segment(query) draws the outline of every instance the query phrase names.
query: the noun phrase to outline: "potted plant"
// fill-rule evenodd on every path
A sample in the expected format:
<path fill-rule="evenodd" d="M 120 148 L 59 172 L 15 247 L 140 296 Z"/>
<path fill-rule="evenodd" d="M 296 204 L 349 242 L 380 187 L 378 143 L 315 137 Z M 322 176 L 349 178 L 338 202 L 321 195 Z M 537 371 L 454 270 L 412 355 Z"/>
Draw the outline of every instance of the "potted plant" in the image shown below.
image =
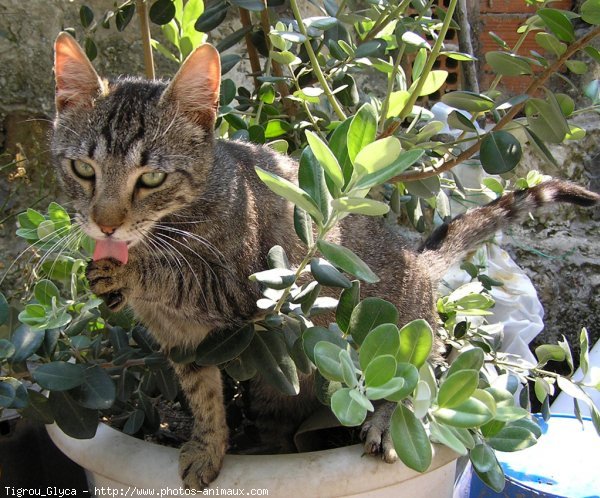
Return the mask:
<path fill-rule="evenodd" d="M 0 342 L 0 404 L 53 425 L 49 432 L 69 456 L 79 444 L 71 440 L 95 437 L 101 419 L 129 434 L 154 433 L 160 426 L 157 402 L 180 400 L 170 362 L 220 365 L 236 386 L 258 374 L 286 395 L 297 395 L 301 374 L 314 375 L 318 396 L 343 426 L 360 427 L 379 404 L 388 407 L 391 443 L 383 446 L 386 460 L 400 459 L 409 470 L 406 478 L 413 487 L 416 473 L 429 471 L 448 489 L 453 479 L 453 458 L 468 454 L 476 472 L 490 487 L 501 491 L 505 477 L 493 451 L 515 451 L 533 445 L 542 432 L 530 415 L 530 385 L 546 414 L 556 385 L 590 406 L 596 430 L 600 433 L 600 414 L 578 382 L 572 381 L 573 357 L 567 342 L 537 347 L 537 365 L 501 352 L 502 337 L 469 317 L 489 315 L 494 303 L 488 291 L 498 283 L 473 264 L 464 265 L 473 281 L 438 300 L 439 331 L 420 318 L 398 327 L 398 309 L 383 296 L 361 299 L 361 283 L 374 283 L 378 278 L 356 254 L 324 239 L 346 215 L 405 217 L 421 232 L 450 218 L 449 200 L 469 196 L 457 177 L 441 175 L 479 151 L 478 162 L 487 174 L 504 176 L 486 178 L 480 188 L 494 197 L 511 188 L 533 187 L 543 179 L 536 174 L 516 179 L 507 175 L 520 162 L 521 144 L 527 143 L 546 160 L 550 155 L 540 136 L 559 142 L 582 134 L 565 119 L 575 112 L 572 98 L 546 90 L 544 99 L 537 94 L 548 78 L 565 64 L 575 73 L 585 70 L 585 62 L 568 60 L 580 49 L 596 61 L 599 53 L 587 44 L 599 33 L 598 1 L 588 0 L 581 7 L 582 22 L 593 25 L 583 37 L 574 37 L 573 15 L 544 7 L 526 22 L 520 38 L 532 36 L 549 55 L 521 56 L 499 39 L 500 50 L 485 55 L 497 77 L 486 92 L 456 91 L 445 93 L 440 100 L 453 108 L 445 124 L 417 101 L 440 90 L 449 72 L 432 68 L 442 56 L 468 65 L 474 56 L 443 47 L 458 1 L 450 0 L 448 10 L 415 1 L 373 5 L 357 12 L 343 4 L 323 3 L 323 16 L 303 18 L 295 0 L 290 1 L 294 21 L 274 20 L 277 11 L 261 2 L 219 2 L 205 9 L 202 1 L 157 0 L 149 9 L 150 20 L 160 25 L 169 44 L 152 40 L 155 50 L 179 63 L 223 21 L 229 9 L 239 8 L 243 26 L 216 45 L 222 51 L 244 41 L 253 69 L 258 72 L 253 93 L 226 78 L 222 83 L 217 131 L 224 137 L 264 143 L 299 160 L 299 187 L 257 167 L 257 175 L 270 189 L 295 205 L 295 230 L 306 247 L 306 258 L 292 269 L 282 248 L 275 245 L 266 257 L 269 267 L 248 277 L 264 285 L 264 297 L 257 304 L 263 315 L 223 339 L 209 336 L 195 351 L 160 351 L 148 332 L 126 312 L 113 314 L 90 292 L 84 271 L 94 246 L 60 204 L 51 203 L 46 213 L 31 209 L 19 215 L 17 235 L 29 241 L 38 258 L 32 272 L 32 293 L 28 303 L 10 303 L 0 294 L 0 324 L 9 332 Z M 324 460 L 332 463 L 334 493 L 368 491 L 362 476 L 340 491 L 338 473 L 356 463 L 375 475 L 373 490 L 392 483 L 399 469 L 359 458 L 362 450 L 350 447 L 319 455 L 275 457 L 279 469 L 291 481 L 278 480 L 276 486 L 307 485 Z M 273 474 L 273 458 L 230 456 L 218 484 L 222 487 L 246 487 L 261 482 L 264 462 Z M 95 24 L 93 10 L 84 5 L 80 10 L 88 56 L 94 56 L 93 32 L 114 16 L 118 30 L 125 29 L 136 9 L 145 18 L 145 2 L 127 2 Z M 160 487 L 177 485 L 174 450 L 164 449 L 156 471 L 134 466 L 127 484 L 148 488 L 140 474 L 157 477 Z M 508 100 L 496 88 L 503 75 L 534 75 L 525 94 Z M 387 92 L 360 98 L 357 81 L 366 69 L 387 79 Z M 98 444 L 109 449 L 121 444 L 121 438 L 102 425 Z M 96 483 L 105 483 L 107 468 L 123 461 L 102 455 Z M 452 363 L 436 354 L 437 336 L 454 351 Z M 544 368 L 548 361 L 567 361 L 570 373 L 561 375 Z M 587 368 L 588 337 L 584 328 L 580 341 L 580 366 Z M 232 54 L 222 56 L 224 74 L 242 59 Z M 591 84 L 585 90 L 594 107 L 598 101 L 598 84 Z M 260 472 L 254 482 L 247 477 L 246 460 Z M 136 440 L 126 455 L 148 453 Z M 335 322 L 317 325 L 323 312 L 335 317 Z M 299 460 L 308 461 L 308 478 L 298 471 Z M 452 139 L 438 134 L 445 126 L 458 133 Z M 266 57 L 264 72 L 260 67 L 260 53 Z"/>

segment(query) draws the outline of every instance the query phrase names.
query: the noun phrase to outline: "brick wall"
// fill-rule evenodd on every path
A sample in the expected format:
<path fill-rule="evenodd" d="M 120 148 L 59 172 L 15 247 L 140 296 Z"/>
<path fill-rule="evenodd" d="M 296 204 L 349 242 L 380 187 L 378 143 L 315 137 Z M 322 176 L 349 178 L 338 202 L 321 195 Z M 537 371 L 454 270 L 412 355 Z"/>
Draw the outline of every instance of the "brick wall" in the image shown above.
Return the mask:
<path fill-rule="evenodd" d="M 510 47 L 514 47 L 520 36 L 516 29 L 529 17 L 535 12 L 535 8 L 527 5 L 524 0 L 484 0 L 479 3 L 479 24 L 478 28 L 481 35 L 479 39 L 480 79 L 482 88 L 488 87 L 494 77 L 489 66 L 485 62 L 485 53 L 490 51 L 499 50 L 499 46 L 489 34 L 490 31 L 502 38 Z M 503 77 L 500 86 L 513 95 L 522 93 L 530 83 L 530 79 L 527 75 L 518 77 Z M 527 37 L 517 53 L 528 56 L 532 50 L 543 54 L 543 50 L 535 41 L 535 32 L 531 32 Z M 570 10 L 573 4 L 573 0 L 562 0 L 551 3 L 551 8 Z"/>

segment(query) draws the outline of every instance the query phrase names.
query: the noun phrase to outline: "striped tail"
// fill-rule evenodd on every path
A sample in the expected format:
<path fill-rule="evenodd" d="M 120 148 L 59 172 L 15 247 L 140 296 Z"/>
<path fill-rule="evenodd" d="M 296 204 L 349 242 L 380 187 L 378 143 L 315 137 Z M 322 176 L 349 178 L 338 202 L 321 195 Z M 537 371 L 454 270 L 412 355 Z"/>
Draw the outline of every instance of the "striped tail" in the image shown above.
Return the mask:
<path fill-rule="evenodd" d="M 553 179 L 533 187 L 507 194 L 486 205 L 469 211 L 438 227 L 423 244 L 420 249 L 421 255 L 427 265 L 434 280 L 440 279 L 451 265 L 492 237 L 497 231 L 523 219 L 531 211 L 542 206 L 556 202 L 564 202 L 589 207 L 600 203 L 600 195 L 569 182 Z"/>

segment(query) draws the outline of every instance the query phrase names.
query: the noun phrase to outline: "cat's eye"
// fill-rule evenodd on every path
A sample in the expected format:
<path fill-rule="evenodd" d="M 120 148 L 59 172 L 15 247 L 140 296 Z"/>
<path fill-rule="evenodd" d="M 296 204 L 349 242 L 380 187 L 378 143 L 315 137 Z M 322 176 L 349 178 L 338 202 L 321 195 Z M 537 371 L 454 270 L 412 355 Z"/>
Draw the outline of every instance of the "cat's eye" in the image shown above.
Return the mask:
<path fill-rule="evenodd" d="M 78 160 L 71 160 L 71 166 L 73 171 L 75 175 L 82 179 L 87 180 L 92 180 L 95 176 L 95 171 L 93 167 L 89 164 L 85 162 Z"/>
<path fill-rule="evenodd" d="M 167 174 L 163 172 L 156 171 L 152 172 L 146 173 L 140 176 L 138 182 L 139 186 L 147 188 L 155 188 L 161 185 L 165 181 Z"/>

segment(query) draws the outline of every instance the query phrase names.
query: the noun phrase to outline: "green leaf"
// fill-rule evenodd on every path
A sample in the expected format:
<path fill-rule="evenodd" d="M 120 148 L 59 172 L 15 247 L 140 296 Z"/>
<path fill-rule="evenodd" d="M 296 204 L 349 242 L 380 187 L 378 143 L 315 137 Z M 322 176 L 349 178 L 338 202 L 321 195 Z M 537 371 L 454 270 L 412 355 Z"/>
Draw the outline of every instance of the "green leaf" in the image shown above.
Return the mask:
<path fill-rule="evenodd" d="M 338 126 L 336 128 L 331 135 L 329 141 L 329 146 L 336 157 L 344 175 L 345 184 L 347 184 L 352 175 L 353 169 L 352 161 L 350 160 L 348 148 L 348 132 L 353 118 L 348 118 Z"/>
<path fill-rule="evenodd" d="M 135 13 L 135 5 L 131 4 L 122 7 L 116 12 L 115 19 L 116 26 L 118 31 L 121 32 L 125 29 L 132 19 Z"/>
<path fill-rule="evenodd" d="M 522 427 L 512 427 L 508 426 L 499 431 L 496 435 L 488 438 L 488 442 L 491 447 L 498 451 L 508 452 L 519 451 L 527 448 L 537 443 L 537 439 L 533 433 Z"/>
<path fill-rule="evenodd" d="M 312 258 L 310 267 L 311 272 L 316 280 L 323 285 L 333 287 L 339 287 L 347 289 L 352 286 L 351 281 L 326 260 L 319 258 Z"/>
<path fill-rule="evenodd" d="M 336 157 L 326 144 L 314 133 L 310 131 L 306 131 L 306 137 L 309 145 L 314 155 L 321 165 L 325 173 L 338 187 L 342 188 L 344 184 L 344 176 Z"/>
<path fill-rule="evenodd" d="M 391 355 L 396 359 L 400 345 L 400 334 L 396 325 L 392 323 L 383 323 L 374 328 L 367 334 L 362 343 L 359 353 L 359 359 L 360 365 L 363 370 L 367 369 L 368 365 L 376 358 L 383 355 Z M 395 374 L 396 368 L 395 364 L 391 377 Z"/>
<path fill-rule="evenodd" d="M 561 143 L 570 129 L 557 100 L 552 93 L 547 93 L 547 100 L 536 98 L 529 99 L 525 107 L 525 112 L 529 126 L 534 133 L 539 137 L 543 137 L 545 142 L 556 143 Z"/>
<path fill-rule="evenodd" d="M 478 370 L 461 370 L 449 375 L 441 385 L 438 393 L 437 402 L 440 407 L 453 408 L 465 402 L 474 392 L 478 385 L 479 377 Z"/>
<path fill-rule="evenodd" d="M 349 329 L 351 315 L 354 309 L 358 304 L 360 300 L 360 283 L 357 279 L 351 282 L 351 287 L 343 290 L 340 296 L 337 308 L 336 309 L 336 321 L 340 329 L 345 332 Z"/>
<path fill-rule="evenodd" d="M 347 386 L 351 388 L 355 388 L 358 384 L 357 375 L 358 372 L 347 350 L 342 349 L 339 353 L 339 358 L 342 369 L 343 378 L 344 382 Z"/>
<path fill-rule="evenodd" d="M 409 92 L 405 90 L 400 91 L 392 92 L 389 99 L 389 104 L 386 119 L 392 117 L 398 116 L 402 111 L 409 100 L 410 96 Z"/>
<path fill-rule="evenodd" d="M 401 396 L 400 393 L 405 393 L 406 389 L 406 380 L 401 377 L 393 377 L 388 381 L 381 385 L 375 386 L 367 386 L 366 390 L 366 394 L 369 399 L 374 400 L 387 399 L 393 402 L 392 397 L 397 398 L 397 397 L 404 398 L 407 394 Z M 372 381 L 376 381 L 376 379 Z"/>
<path fill-rule="evenodd" d="M 398 321 L 398 309 L 391 303 L 379 298 L 369 297 L 360 302 L 354 309 L 351 316 L 347 333 L 351 335 L 353 339 L 357 344 L 361 345 L 370 331 L 383 324 L 396 324 Z"/>
<path fill-rule="evenodd" d="M 457 110 L 453 110 L 448 116 L 448 124 L 451 128 L 455 128 L 464 131 L 477 133 L 477 129 L 471 120 L 465 115 Z"/>
<path fill-rule="evenodd" d="M 597 0 L 586 0 L 581 6 L 580 11 L 581 17 L 586 23 L 596 25 L 600 24 L 600 2 Z"/>
<path fill-rule="evenodd" d="M 377 355 L 370 360 L 364 372 L 365 380 L 365 385 L 368 387 L 381 387 L 390 381 L 396 373 L 397 363 L 394 356 L 390 354 L 384 354 L 382 355 Z M 402 381 L 400 388 L 404 386 L 404 378 Z"/>
<path fill-rule="evenodd" d="M 269 251 L 267 255 L 267 262 L 270 269 L 278 268 L 283 269 L 291 269 L 290 263 L 284 250 L 281 246 L 277 245 L 272 247 Z"/>
<path fill-rule="evenodd" d="M 589 366 L 590 365 L 589 358 L 589 339 L 586 327 L 581 329 L 580 336 L 580 367 L 584 376 L 588 374 Z"/>
<path fill-rule="evenodd" d="M 382 202 L 371 199 L 365 198 L 342 197 L 333 200 L 331 204 L 333 208 L 341 212 L 345 212 L 373 216 L 380 216 L 388 213 L 390 208 L 389 205 Z"/>
<path fill-rule="evenodd" d="M 571 61 L 566 61 L 565 64 L 569 70 L 575 74 L 581 75 L 586 73 L 588 68 L 587 64 L 585 62 L 576 60 L 569 60 Z"/>
<path fill-rule="evenodd" d="M 176 10 L 175 5 L 172 0 L 156 0 L 152 5 L 149 10 L 149 17 L 152 22 L 158 25 L 164 25 L 169 23 L 175 16 Z"/>
<path fill-rule="evenodd" d="M 286 269 L 276 268 L 274 269 L 266 270 L 250 275 L 249 280 L 261 283 L 270 288 L 279 290 L 284 289 L 292 285 L 296 279 L 296 275 L 294 271 Z"/>
<path fill-rule="evenodd" d="M 550 361 L 555 361 L 560 362 L 564 361 L 566 357 L 566 353 L 560 346 L 556 345 L 551 345 L 546 344 L 536 347 L 535 352 L 538 361 L 538 366 L 541 367 L 545 365 Z"/>
<path fill-rule="evenodd" d="M 52 391 L 49 396 L 49 402 L 57 424 L 63 432 L 72 437 L 78 439 L 88 439 L 95 436 L 97 428 L 99 415 L 97 410 L 93 410 L 80 406 L 67 392 Z"/>
<path fill-rule="evenodd" d="M 8 321 L 9 315 L 9 306 L 6 297 L 0 291 L 0 326 L 4 324 Z"/>
<path fill-rule="evenodd" d="M 398 404 L 392 415 L 391 422 L 391 434 L 395 449 L 401 461 L 410 468 L 420 472 L 424 472 L 429 468 L 432 458 L 432 448 L 427 433 L 420 420 L 418 420 L 410 409 L 402 404 Z"/>
<path fill-rule="evenodd" d="M 424 83 L 419 93 L 419 97 L 424 96 L 430 95 L 440 89 L 445 82 L 448 76 L 448 72 L 444 70 L 431 70 L 427 75 Z M 408 91 L 410 93 L 416 89 L 416 85 L 420 79 L 416 81 L 411 85 Z"/>
<path fill-rule="evenodd" d="M 493 461 L 489 461 L 483 462 L 479 461 L 476 463 L 483 463 L 485 467 L 489 467 L 491 463 L 490 469 L 486 471 L 479 471 L 475 462 L 471 459 L 476 473 L 481 480 L 489 487 L 497 493 L 501 493 L 503 491 L 505 484 L 505 476 L 502 468 L 498 462 L 494 454 L 492 452 Z"/>
<path fill-rule="evenodd" d="M 360 150 L 354 160 L 355 173 L 359 178 L 367 174 L 373 173 L 385 168 L 394 163 L 402 151 L 402 147 L 399 140 L 395 137 L 387 137 L 370 143 Z"/>
<path fill-rule="evenodd" d="M 367 413 L 367 409 L 350 396 L 351 389 L 347 388 L 343 388 L 336 391 L 331 398 L 331 409 L 341 423 L 342 425 L 352 427 L 361 425 L 365 420 Z"/>
<path fill-rule="evenodd" d="M 34 330 L 26 325 L 20 325 L 13 333 L 11 339 L 15 349 L 10 362 L 17 363 L 25 361 L 41 346 L 45 336 L 45 332 L 41 330 Z"/>
<path fill-rule="evenodd" d="M 259 12 L 265 9 L 265 3 L 261 0 L 229 0 L 231 4 L 235 5 L 238 7 L 253 11 Z"/>
<path fill-rule="evenodd" d="M 88 6 L 86 5 L 82 5 L 79 12 L 80 18 L 81 23 L 84 28 L 88 28 L 92 23 L 94 18 L 94 13 L 92 9 Z"/>
<path fill-rule="evenodd" d="M 258 167 L 254 167 L 260 179 L 275 193 L 283 197 L 308 213 L 319 223 L 323 222 L 323 217 L 318 207 L 308 194 L 292 183 L 272 173 L 266 171 Z"/>
<path fill-rule="evenodd" d="M 401 389 L 391 394 L 385 396 L 388 401 L 400 402 L 414 391 L 417 386 L 420 379 L 419 376 L 419 372 L 414 365 L 408 363 L 398 362 L 395 378 L 401 378 L 404 380 L 404 384 Z M 434 394 L 435 390 L 430 384 L 430 392 Z"/>
<path fill-rule="evenodd" d="M 481 370 L 484 362 L 484 351 L 480 348 L 476 347 L 463 352 L 451 363 L 451 364 L 447 374 L 448 378 L 451 375 L 460 371 L 469 369 L 477 371 Z"/>
<path fill-rule="evenodd" d="M 339 358 L 340 352 L 344 350 L 337 345 L 324 341 L 319 341 L 314 348 L 314 361 L 322 376 L 329 380 L 343 382 L 344 380 L 342 366 Z"/>
<path fill-rule="evenodd" d="M 298 180 L 300 188 L 306 192 L 315 202 L 319 209 L 325 219 L 329 219 L 331 208 L 330 202 L 332 198 L 329 192 L 325 178 L 323 169 L 310 147 L 306 147 L 301 154 L 298 172 Z"/>
<path fill-rule="evenodd" d="M 32 376 L 35 381 L 43 388 L 53 391 L 65 391 L 81 385 L 85 379 L 85 373 L 86 369 L 84 365 L 80 364 L 75 364 L 62 361 L 57 361 L 40 365 L 33 371 Z"/>
<path fill-rule="evenodd" d="M 471 397 L 466 401 L 459 405 L 453 408 L 439 408 L 434 413 L 435 418 L 445 424 L 461 428 L 472 428 L 480 426 L 490 421 L 494 415 L 490 410 L 486 404 L 478 399 Z"/>
<path fill-rule="evenodd" d="M 349 394 L 352 399 L 365 409 L 372 412 L 374 411 L 374 407 L 370 400 L 363 394 L 357 389 L 352 389 Z"/>
<path fill-rule="evenodd" d="M 136 434 L 142 427 L 145 420 L 145 412 L 141 409 L 135 409 L 127 419 L 123 428 L 123 432 L 127 434 L 132 435 Z"/>
<path fill-rule="evenodd" d="M 291 128 L 288 122 L 283 120 L 275 119 L 270 119 L 267 123 L 265 130 L 265 138 L 268 139 L 275 138 L 284 135 L 289 132 Z"/>
<path fill-rule="evenodd" d="M 40 423 L 47 424 L 52 424 L 54 421 L 54 416 L 52 412 L 48 398 L 42 394 L 30 388 L 27 392 L 29 403 L 28 405 L 20 410 L 21 415 L 27 419 L 39 421 Z"/>
<path fill-rule="evenodd" d="M 346 340 L 342 338 L 339 334 L 329 329 L 317 326 L 308 328 L 302 335 L 303 348 L 305 353 L 312 362 L 315 363 L 314 352 L 316 344 L 322 341 L 332 343 L 341 349 L 345 349 L 348 344 Z"/>
<path fill-rule="evenodd" d="M 197 31 L 205 33 L 211 31 L 220 25 L 225 19 L 227 15 L 229 5 L 225 2 L 216 2 L 215 4 L 207 8 L 197 20 L 194 26 Z"/>
<path fill-rule="evenodd" d="M 433 332 L 430 325 L 424 320 L 418 319 L 409 323 L 400 329 L 400 345 L 398 353 L 396 357 L 399 362 L 404 362 L 412 364 L 419 368 L 423 365 L 429 356 L 433 345 Z"/>
<path fill-rule="evenodd" d="M 13 354 L 15 353 L 16 349 L 14 345 L 9 341 L 5 339 L 0 339 L 0 360 L 5 359 L 10 359 Z"/>
<path fill-rule="evenodd" d="M 253 338 L 248 347 L 248 353 L 255 367 L 265 381 L 283 393 L 292 396 L 297 395 L 299 391 L 299 381 L 297 371 L 294 363 L 287 353 L 287 349 L 280 334 L 270 331 L 262 331 L 254 334 Z"/>
<path fill-rule="evenodd" d="M 468 453 L 467 449 L 460 439 L 455 434 L 450 427 L 431 421 L 430 426 L 431 436 L 433 441 L 443 444 L 458 454 L 463 456 Z"/>
<path fill-rule="evenodd" d="M 294 208 L 294 227 L 295 231 L 299 238 L 304 244 L 308 246 L 312 246 L 313 242 L 312 221 L 309 214 L 305 211 L 301 209 L 296 205 Z"/>
<path fill-rule="evenodd" d="M 473 465 L 477 471 L 482 472 L 487 472 L 494 468 L 495 465 L 497 465 L 497 461 L 494 452 L 490 446 L 484 443 L 479 443 L 471 450 L 470 455 L 470 459 Z"/>
<path fill-rule="evenodd" d="M 352 163 L 360 151 L 369 144 L 375 141 L 377 130 L 377 113 L 372 104 L 364 104 L 353 117 L 348 130 L 347 141 L 348 155 Z"/>
<path fill-rule="evenodd" d="M 411 149 L 400 154 L 395 161 L 388 166 L 366 175 L 360 178 L 354 188 L 356 190 L 360 190 L 370 188 L 376 185 L 384 183 L 407 169 L 423 156 L 425 150 L 419 149 Z"/>
<path fill-rule="evenodd" d="M 195 362 L 199 365 L 215 365 L 224 363 L 233 359 L 240 355 L 250 344 L 255 334 L 252 322 L 233 330 L 223 330 L 210 333 L 200 344 L 196 350 L 196 357 Z"/>
<path fill-rule="evenodd" d="M 52 298 L 56 298 L 58 300 L 60 296 L 60 292 L 54 283 L 49 280 L 43 279 L 38 282 L 35 286 L 34 291 L 34 295 L 37 300 L 43 305 L 50 306 L 52 305 Z"/>
<path fill-rule="evenodd" d="M 529 62 L 526 58 L 513 54 L 501 51 L 492 51 L 486 53 L 485 56 L 487 62 L 492 68 L 496 74 L 507 76 L 515 76 L 532 74 L 532 70 Z"/>
<path fill-rule="evenodd" d="M 97 365 L 94 365 L 85 369 L 83 382 L 79 387 L 76 394 L 74 395 L 79 404 L 87 408 L 94 409 L 107 409 L 111 407 L 116 397 L 116 390 L 114 382 L 104 369 Z"/>
<path fill-rule="evenodd" d="M 547 27 L 560 41 L 571 42 L 575 40 L 574 28 L 571 22 L 567 16 L 561 12 L 555 9 L 545 8 L 540 9 L 535 13 L 539 16 Z"/>
<path fill-rule="evenodd" d="M 361 43 L 355 52 L 354 57 L 357 58 L 372 56 L 376 54 L 381 51 L 385 44 L 384 40 L 378 39 Z"/>
<path fill-rule="evenodd" d="M 498 131 L 486 134 L 482 141 L 480 152 L 480 158 L 483 169 L 490 174 L 500 174 L 508 172 L 515 168 L 521 159 L 522 153 L 521 146 L 518 140 L 511 134 L 505 131 Z"/>
<path fill-rule="evenodd" d="M 536 43 L 546 50 L 554 55 L 559 57 L 565 52 L 567 48 L 566 44 L 560 41 L 552 34 L 544 32 L 538 32 L 535 36 Z"/>
<path fill-rule="evenodd" d="M 370 268 L 355 254 L 349 249 L 339 245 L 322 240 L 318 240 L 317 244 L 319 251 L 332 263 L 344 271 L 368 283 L 375 283 L 380 280 L 378 276 L 374 274 Z"/>
<path fill-rule="evenodd" d="M 0 380 L 0 408 L 7 408 L 11 406 L 15 398 L 16 394 L 15 388 L 13 387 L 11 383 L 5 382 L 4 380 Z"/>

